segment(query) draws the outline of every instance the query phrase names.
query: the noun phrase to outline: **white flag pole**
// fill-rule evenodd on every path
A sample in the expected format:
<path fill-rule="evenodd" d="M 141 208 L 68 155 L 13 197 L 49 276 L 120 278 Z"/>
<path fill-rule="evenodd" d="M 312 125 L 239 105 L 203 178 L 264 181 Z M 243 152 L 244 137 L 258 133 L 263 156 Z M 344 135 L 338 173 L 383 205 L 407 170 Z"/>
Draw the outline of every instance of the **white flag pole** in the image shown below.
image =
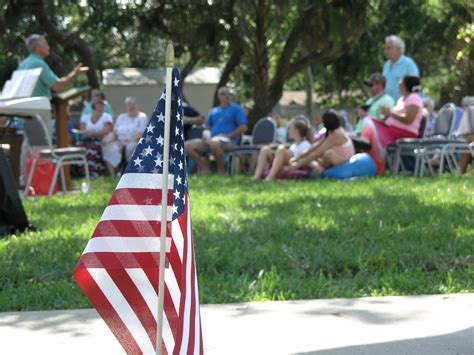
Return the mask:
<path fill-rule="evenodd" d="M 171 106 L 172 94 L 172 73 L 174 65 L 174 49 L 172 44 L 168 44 L 166 51 L 166 87 L 165 110 L 164 144 L 163 157 L 163 173 L 162 190 L 161 213 L 160 253 L 158 300 L 156 355 L 162 355 L 163 315 L 164 293 L 165 264 L 166 256 L 166 235 L 167 219 L 168 183 L 169 157 Z"/>

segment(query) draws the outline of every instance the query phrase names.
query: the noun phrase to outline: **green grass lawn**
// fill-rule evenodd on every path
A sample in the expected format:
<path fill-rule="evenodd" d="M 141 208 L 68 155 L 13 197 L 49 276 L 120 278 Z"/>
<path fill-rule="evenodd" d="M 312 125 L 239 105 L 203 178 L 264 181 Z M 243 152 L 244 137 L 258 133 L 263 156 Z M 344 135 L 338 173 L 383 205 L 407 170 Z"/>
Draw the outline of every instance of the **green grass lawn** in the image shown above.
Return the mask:
<path fill-rule="evenodd" d="M 257 300 L 274 300 L 467 292 L 474 292 L 474 178 L 419 179 L 390 177 L 347 182 L 325 181 L 287 181 L 270 184 L 250 182 L 248 177 L 200 177 L 192 176 L 189 183 L 200 293 L 202 303 L 222 303 Z M 29 218 L 41 231 L 0 238 L 0 311 L 81 308 L 91 306 L 74 282 L 71 274 L 116 184 L 116 179 L 95 180 L 90 195 L 73 194 L 24 202 Z"/>

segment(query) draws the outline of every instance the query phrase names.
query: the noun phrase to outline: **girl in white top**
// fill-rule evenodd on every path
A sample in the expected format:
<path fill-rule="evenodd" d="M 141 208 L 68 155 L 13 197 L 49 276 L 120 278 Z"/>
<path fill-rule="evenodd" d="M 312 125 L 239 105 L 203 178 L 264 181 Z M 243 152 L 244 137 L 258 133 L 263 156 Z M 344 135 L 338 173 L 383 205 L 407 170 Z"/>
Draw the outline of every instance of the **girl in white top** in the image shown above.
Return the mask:
<path fill-rule="evenodd" d="M 145 129 L 148 122 L 147 114 L 139 111 L 135 98 L 131 97 L 127 97 L 125 100 L 127 111 L 119 115 L 116 121 L 113 132 L 112 132 L 105 138 L 106 144 L 103 148 L 104 152 L 108 157 L 110 162 L 113 167 L 113 174 L 122 160 L 122 153 L 125 149 L 125 157 L 127 162 L 129 161 Z"/>
<path fill-rule="evenodd" d="M 289 136 L 296 142 L 288 148 L 281 144 L 275 152 L 268 146 L 261 147 L 258 157 L 257 164 L 253 178 L 255 180 L 260 179 L 266 166 L 271 165 L 270 171 L 268 175 L 265 179 L 265 181 L 271 181 L 277 178 L 278 174 L 283 170 L 285 166 L 288 166 L 291 158 L 300 156 L 303 152 L 311 146 L 312 134 L 311 127 L 303 120 L 297 120 L 289 127 Z"/>

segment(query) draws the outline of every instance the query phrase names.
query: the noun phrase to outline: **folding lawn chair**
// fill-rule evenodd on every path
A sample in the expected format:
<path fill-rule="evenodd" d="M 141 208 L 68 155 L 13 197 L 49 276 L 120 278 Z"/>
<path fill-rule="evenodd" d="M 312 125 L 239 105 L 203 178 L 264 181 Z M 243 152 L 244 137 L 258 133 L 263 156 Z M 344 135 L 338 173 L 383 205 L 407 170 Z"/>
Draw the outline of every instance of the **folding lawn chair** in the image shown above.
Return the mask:
<path fill-rule="evenodd" d="M 66 165 L 83 165 L 85 168 L 85 179 L 87 186 L 87 191 L 90 191 L 90 181 L 89 170 L 86 156 L 87 152 L 85 148 L 77 147 L 53 148 L 50 132 L 47 127 L 51 127 L 50 117 L 33 116 L 29 119 L 24 119 L 25 132 L 28 139 L 33 160 L 24 190 L 24 194 L 26 195 L 30 187 L 35 170 L 38 165 L 39 158 L 46 158 L 50 160 L 55 164 L 55 168 L 47 196 L 51 196 L 57 182 L 58 174 L 60 173 L 63 192 L 67 192 L 63 166 Z"/>
<path fill-rule="evenodd" d="M 269 117 L 265 117 L 260 119 L 259 119 L 253 128 L 251 137 L 250 144 L 246 145 L 241 145 L 229 151 L 227 156 L 229 160 L 230 164 L 230 172 L 232 176 L 235 172 L 237 163 L 243 155 L 250 155 L 253 153 L 257 153 L 263 145 L 267 144 L 271 144 L 276 142 L 277 128 L 276 123 Z"/>

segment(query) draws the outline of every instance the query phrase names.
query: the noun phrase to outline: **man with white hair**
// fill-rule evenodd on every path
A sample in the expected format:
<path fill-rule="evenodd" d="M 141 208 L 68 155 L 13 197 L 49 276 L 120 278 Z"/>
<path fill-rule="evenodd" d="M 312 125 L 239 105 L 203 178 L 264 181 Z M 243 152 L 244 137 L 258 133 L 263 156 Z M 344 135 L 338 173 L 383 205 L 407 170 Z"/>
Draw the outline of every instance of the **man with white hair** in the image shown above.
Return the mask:
<path fill-rule="evenodd" d="M 81 64 L 77 65 L 70 73 L 63 77 L 59 78 L 50 68 L 44 59 L 50 55 L 50 48 L 45 37 L 37 34 L 33 34 L 27 38 L 26 43 L 27 48 L 30 54 L 19 65 L 18 70 L 26 70 L 30 69 L 41 68 L 42 70 L 39 80 L 31 96 L 45 96 L 52 100 L 52 94 L 51 90 L 58 92 L 62 90 L 71 83 L 74 78 L 80 74 L 87 72 L 90 68 L 81 66 Z"/>
<path fill-rule="evenodd" d="M 407 75 L 419 77 L 419 70 L 413 59 L 405 55 L 404 56 L 405 46 L 404 42 L 399 36 L 391 35 L 385 38 L 384 54 L 388 60 L 385 63 L 383 69 L 383 74 L 386 79 L 386 83 L 385 92 L 389 95 L 396 101 L 399 99 L 400 95 L 398 85 L 401 78 Z"/>

